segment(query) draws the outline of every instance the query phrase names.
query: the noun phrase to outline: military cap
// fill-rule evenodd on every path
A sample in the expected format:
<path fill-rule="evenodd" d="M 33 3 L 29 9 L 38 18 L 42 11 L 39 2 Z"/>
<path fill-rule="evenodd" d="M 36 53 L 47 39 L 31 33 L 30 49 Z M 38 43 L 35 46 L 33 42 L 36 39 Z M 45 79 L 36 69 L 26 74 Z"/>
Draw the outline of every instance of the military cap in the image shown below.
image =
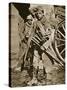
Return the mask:
<path fill-rule="evenodd" d="M 44 13 L 44 10 L 42 6 L 38 6 L 37 8 L 37 12 L 41 11 L 42 12 Z"/>

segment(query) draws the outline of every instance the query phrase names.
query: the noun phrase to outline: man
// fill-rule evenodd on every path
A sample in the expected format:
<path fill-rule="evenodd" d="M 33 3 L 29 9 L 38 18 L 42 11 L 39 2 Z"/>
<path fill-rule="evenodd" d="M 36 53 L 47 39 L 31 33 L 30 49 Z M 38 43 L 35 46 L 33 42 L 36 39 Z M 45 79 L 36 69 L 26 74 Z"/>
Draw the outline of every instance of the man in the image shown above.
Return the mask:
<path fill-rule="evenodd" d="M 17 68 L 15 68 L 16 71 L 22 71 L 24 67 L 24 66 L 27 66 L 28 62 L 26 62 L 26 60 L 24 61 L 24 57 L 25 57 L 26 51 L 28 47 L 27 43 L 28 43 L 29 36 L 31 35 L 32 29 L 33 28 L 33 17 L 30 15 L 27 16 L 26 23 L 24 24 L 24 29 L 22 33 L 23 33 L 23 39 L 20 40 L 20 45 L 19 46 L 20 49 L 19 49 L 19 62 L 17 66 Z M 20 32 L 19 32 L 20 33 Z M 21 35 L 21 34 L 20 35 Z M 21 36 L 20 36 L 21 37 Z M 25 65 L 26 64 L 26 65 Z"/>
<path fill-rule="evenodd" d="M 40 84 L 46 84 L 46 82 L 42 82 L 46 80 L 46 75 L 47 77 L 46 71 L 43 60 L 42 61 L 42 56 L 44 52 L 44 51 L 48 49 L 52 41 L 54 34 L 55 28 L 54 30 L 53 25 L 51 28 L 51 25 L 49 21 L 50 20 L 47 20 L 44 14 L 44 9 L 43 11 L 42 7 L 38 6 L 36 10 L 37 10 L 35 14 L 36 19 L 35 24 L 36 24 L 35 28 L 34 32 L 35 30 L 35 33 L 32 38 L 32 47 L 34 52 L 33 55 L 34 53 L 33 60 L 33 77 L 31 81 L 27 83 L 30 85 L 34 84 L 37 85 L 38 83 L 38 81 L 42 83 Z"/>
<path fill-rule="evenodd" d="M 47 42 L 45 41 L 48 40 L 48 37 L 45 38 L 46 31 L 47 25 L 46 23 L 47 21 L 44 15 L 44 12 L 42 8 L 37 7 L 37 11 L 35 15 L 37 19 L 38 20 L 34 23 L 36 23 L 35 32 L 35 33 L 32 39 L 34 51 L 33 64 L 33 79 L 29 82 L 27 83 L 30 85 L 34 84 L 33 83 L 37 84 L 38 83 L 38 79 L 39 79 L 38 76 L 39 71 L 41 71 L 41 74 L 43 74 L 41 79 L 45 79 L 46 77 L 46 73 L 44 65 L 42 60 L 42 56 L 43 50 L 41 46 L 43 42 Z M 44 36 L 44 40 L 43 39 Z M 45 47 L 44 48 L 45 50 Z M 41 80 L 39 80 L 39 81 L 40 81 Z"/>
<path fill-rule="evenodd" d="M 36 33 L 39 35 L 39 32 L 41 35 L 39 40 L 37 39 L 37 43 L 38 43 L 39 48 L 35 46 L 35 49 L 34 49 L 34 58 L 33 61 L 34 62 L 33 65 L 35 68 L 34 70 L 36 72 L 36 78 L 38 78 L 38 80 L 40 81 L 39 79 L 40 79 L 40 78 L 37 77 L 37 76 L 40 76 L 38 74 L 41 71 L 41 72 L 44 71 L 43 73 L 43 76 L 45 76 L 44 78 L 46 77 L 46 69 L 45 69 L 44 63 L 43 64 L 42 55 L 46 49 L 47 50 L 50 46 L 53 40 L 54 41 L 53 39 L 54 39 L 55 28 L 56 24 L 53 23 L 53 21 L 52 21 L 52 25 L 51 23 L 50 20 L 47 20 L 44 14 L 44 12 L 43 9 L 41 7 L 38 7 L 38 10 L 37 13 L 35 14 L 37 19 L 37 22 L 36 22 Z M 35 61 L 38 63 L 36 64 Z M 52 61 L 52 63 L 55 63 Z M 36 36 L 34 36 L 36 38 Z M 37 59 L 38 61 L 36 61 Z M 39 43 L 39 42 L 41 42 Z M 38 53 L 36 54 L 36 53 Z M 34 76 L 35 77 L 35 75 Z M 43 78 L 43 77 L 41 79 Z M 54 21 L 55 22 L 55 21 Z M 41 40 L 40 40 L 41 39 Z M 39 41 L 39 42 L 38 41 Z M 36 66 L 36 67 L 35 66 Z"/>

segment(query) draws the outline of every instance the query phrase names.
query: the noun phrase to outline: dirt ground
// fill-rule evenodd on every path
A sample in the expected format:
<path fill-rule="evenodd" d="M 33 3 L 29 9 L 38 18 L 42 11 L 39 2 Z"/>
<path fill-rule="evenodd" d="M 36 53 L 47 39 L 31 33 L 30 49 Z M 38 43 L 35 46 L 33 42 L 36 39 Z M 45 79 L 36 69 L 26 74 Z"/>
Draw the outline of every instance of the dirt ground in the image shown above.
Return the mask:
<path fill-rule="evenodd" d="M 36 85 L 36 86 L 41 85 L 51 85 L 64 84 L 65 82 L 65 71 L 64 73 L 65 70 L 60 68 L 56 70 L 56 68 L 54 68 L 51 72 L 47 73 L 47 77 L 46 80 L 42 81 L 45 83 L 40 83 L 39 81 Z M 23 70 L 22 72 L 17 71 L 17 72 L 13 70 L 12 69 L 11 76 L 11 86 L 13 87 L 17 87 L 24 86 L 22 87 L 29 86 L 27 83 L 32 80 L 31 79 L 31 77 L 30 79 L 28 72 L 27 74 L 27 70 Z M 33 84 L 32 86 L 34 86 Z"/>
<path fill-rule="evenodd" d="M 37 81 L 39 82 L 37 82 L 36 86 L 40 85 L 54 85 L 61 84 L 65 84 L 65 72 L 64 68 L 60 68 L 62 67 L 57 64 L 52 65 L 50 60 L 47 55 L 44 54 L 44 59 L 45 57 L 44 64 L 44 65 L 46 69 L 47 74 L 47 78 L 45 79 L 39 80 L 42 81 L 42 82 Z M 13 87 L 17 87 L 24 86 L 22 87 L 29 86 L 28 83 L 29 82 L 31 81 L 31 77 L 30 77 L 28 72 L 26 71 L 28 70 L 23 70 L 22 72 L 20 71 L 15 71 L 14 67 L 17 66 L 18 61 L 16 60 L 12 60 L 11 63 L 12 67 L 11 72 L 11 86 Z M 29 85 L 31 86 L 35 86 L 35 85 Z"/>

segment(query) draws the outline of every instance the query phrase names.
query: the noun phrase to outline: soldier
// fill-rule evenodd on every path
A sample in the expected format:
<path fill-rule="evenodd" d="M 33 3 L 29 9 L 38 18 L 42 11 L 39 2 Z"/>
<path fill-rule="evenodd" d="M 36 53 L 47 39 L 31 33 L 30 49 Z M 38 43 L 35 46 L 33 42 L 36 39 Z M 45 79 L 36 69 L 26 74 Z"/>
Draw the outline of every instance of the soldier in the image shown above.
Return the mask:
<path fill-rule="evenodd" d="M 24 29 L 22 33 L 23 33 L 23 39 L 20 41 L 20 46 L 19 47 L 20 47 L 20 50 L 19 50 L 19 62 L 17 66 L 17 68 L 15 68 L 16 71 L 20 71 L 21 70 L 21 72 L 24 66 L 24 65 L 27 66 L 28 62 L 25 61 L 24 63 L 24 57 L 25 57 L 25 54 L 28 47 L 27 44 L 28 43 L 28 39 L 30 35 L 33 27 L 33 17 L 30 15 L 28 15 L 26 20 L 27 20 L 26 23 L 24 24 Z M 26 64 L 26 65 L 25 65 Z"/>
<path fill-rule="evenodd" d="M 54 38 L 55 26 L 54 28 L 55 24 L 54 26 L 52 25 L 51 24 L 49 20 L 47 20 L 44 14 L 44 10 L 40 7 L 38 7 L 38 10 L 36 14 L 35 14 L 37 19 L 36 24 L 36 28 L 35 33 L 41 38 L 37 38 L 37 41 L 36 39 L 36 35 L 34 36 L 37 43 L 37 47 L 35 44 L 34 49 L 34 54 L 33 65 L 34 67 L 33 74 L 34 72 L 33 76 L 37 83 L 36 77 L 40 82 L 40 77 L 39 79 L 38 74 L 41 70 L 41 73 L 43 70 L 43 76 L 45 76 L 41 78 L 41 80 L 45 78 L 46 78 L 46 72 L 44 64 L 42 59 L 42 55 L 44 52 L 44 51 L 48 49 L 51 43 L 53 38 Z"/>
<path fill-rule="evenodd" d="M 44 17 L 44 13 L 43 9 L 38 7 L 37 9 L 37 13 L 35 15 L 37 19 L 36 23 L 35 34 L 32 39 L 34 51 L 33 64 L 33 79 L 29 82 L 27 83 L 30 85 L 34 84 L 33 83 L 37 84 L 38 82 L 38 78 L 39 80 L 38 75 L 39 71 L 44 72 L 42 73 L 41 73 L 43 77 L 40 79 L 45 79 L 46 75 L 46 73 L 45 68 L 43 63 L 42 56 L 43 50 L 41 46 L 44 40 L 44 43 L 47 39 L 48 41 L 48 37 L 44 38 L 44 39 L 43 41 L 43 37 L 45 37 L 45 34 L 47 26 L 46 22 L 47 22 L 45 15 Z M 44 49 L 45 51 L 45 46 Z"/>

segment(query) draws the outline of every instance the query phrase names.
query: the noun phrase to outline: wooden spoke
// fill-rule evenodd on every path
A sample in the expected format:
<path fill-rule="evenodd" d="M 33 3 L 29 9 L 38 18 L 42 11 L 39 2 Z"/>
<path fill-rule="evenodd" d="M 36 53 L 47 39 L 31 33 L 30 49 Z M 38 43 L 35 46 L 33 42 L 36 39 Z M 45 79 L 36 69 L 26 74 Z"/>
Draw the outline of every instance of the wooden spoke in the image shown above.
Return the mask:
<path fill-rule="evenodd" d="M 57 41 L 55 41 L 55 47 L 57 54 L 62 61 L 64 62 L 64 59 L 61 55 L 58 48 L 57 47 Z"/>
<path fill-rule="evenodd" d="M 62 27 L 65 33 L 65 29 L 63 24 L 62 23 Z"/>
<path fill-rule="evenodd" d="M 37 42 L 33 39 L 32 40 L 33 42 L 40 47 L 39 43 Z"/>
<path fill-rule="evenodd" d="M 59 40 L 64 42 L 66 40 L 62 39 L 56 37 L 56 40 Z"/>
<path fill-rule="evenodd" d="M 60 47 L 66 44 L 59 44 L 61 45 L 57 45 L 57 47 Z"/>
<path fill-rule="evenodd" d="M 65 51 L 65 47 L 60 53 L 61 54 Z"/>
<path fill-rule="evenodd" d="M 41 40 L 36 34 L 35 36 L 40 42 Z"/>
<path fill-rule="evenodd" d="M 38 43 L 40 42 L 34 37 L 31 39 Z"/>
<path fill-rule="evenodd" d="M 61 30 L 57 30 L 61 35 L 65 38 L 64 34 L 59 31 Z"/>

